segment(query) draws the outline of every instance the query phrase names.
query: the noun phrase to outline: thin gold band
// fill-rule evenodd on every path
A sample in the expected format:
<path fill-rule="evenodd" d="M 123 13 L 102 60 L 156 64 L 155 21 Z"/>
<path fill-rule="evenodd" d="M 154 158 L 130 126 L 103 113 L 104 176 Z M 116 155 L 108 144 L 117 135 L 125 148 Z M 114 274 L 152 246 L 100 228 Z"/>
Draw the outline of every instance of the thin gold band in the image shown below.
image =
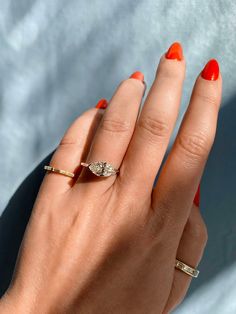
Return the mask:
<path fill-rule="evenodd" d="M 180 270 L 192 277 L 197 278 L 199 274 L 199 270 L 195 269 L 181 261 L 176 259 L 175 263 L 175 267 Z"/>
<path fill-rule="evenodd" d="M 45 165 L 44 168 L 46 170 L 60 174 L 65 175 L 63 176 L 67 176 L 72 178 L 76 175 L 75 174 L 64 170 L 59 169 L 49 166 Z"/>

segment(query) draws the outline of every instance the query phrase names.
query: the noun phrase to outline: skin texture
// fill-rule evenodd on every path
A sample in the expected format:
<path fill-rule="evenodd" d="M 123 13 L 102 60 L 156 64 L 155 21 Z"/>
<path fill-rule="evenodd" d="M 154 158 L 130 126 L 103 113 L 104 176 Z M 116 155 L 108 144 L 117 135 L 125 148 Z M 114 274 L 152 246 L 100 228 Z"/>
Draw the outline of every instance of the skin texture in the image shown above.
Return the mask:
<path fill-rule="evenodd" d="M 174 268 L 175 257 L 194 267 L 198 267 L 207 239 L 207 231 L 198 207 L 192 203 L 205 166 L 206 161 L 214 140 L 221 97 L 222 80 L 221 75 L 214 81 L 204 79 L 198 75 L 192 94 L 190 103 L 171 151 L 161 171 L 157 184 L 153 187 L 154 180 L 162 162 L 178 114 L 185 71 L 185 60 L 169 60 L 163 55 L 160 60 L 153 83 L 139 116 L 139 109 L 145 86 L 140 80 L 129 78 L 119 84 L 106 109 L 91 108 L 75 120 L 62 139 L 50 163 L 54 167 L 79 173 L 75 180 L 55 173 L 47 173 L 40 188 L 20 250 L 12 283 L 0 303 L 0 313 L 77 313 L 146 314 L 169 313 L 182 301 L 191 281 L 191 277 Z M 96 177 L 85 168 L 78 167 L 81 161 L 95 161 L 106 160 L 121 170 L 119 175 L 106 178 Z"/>

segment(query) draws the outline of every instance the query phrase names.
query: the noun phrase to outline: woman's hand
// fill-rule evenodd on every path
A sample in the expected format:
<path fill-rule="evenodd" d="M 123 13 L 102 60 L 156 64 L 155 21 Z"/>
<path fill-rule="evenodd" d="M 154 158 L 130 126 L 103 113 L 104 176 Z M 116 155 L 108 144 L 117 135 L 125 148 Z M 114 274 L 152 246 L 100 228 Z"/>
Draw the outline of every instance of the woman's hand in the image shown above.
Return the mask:
<path fill-rule="evenodd" d="M 131 313 L 139 314 L 168 313 L 181 301 L 190 283 L 191 277 L 174 268 L 176 257 L 195 268 L 199 264 L 206 241 L 207 233 L 198 208 L 192 202 L 202 175 L 206 161 L 214 140 L 221 95 L 222 79 L 215 61 L 210 61 L 196 81 L 190 103 L 171 151 L 161 170 L 156 186 L 152 187 L 164 156 L 178 114 L 185 71 L 185 62 L 180 46 L 176 43 L 161 58 L 154 81 L 138 118 L 139 109 L 145 87 L 140 76 L 138 80 L 133 77 L 125 80 L 119 85 L 103 115 L 101 109 L 91 109 L 78 118 L 67 131 L 49 165 L 62 169 L 78 173 L 76 180 L 52 172 L 46 174 L 42 184 L 31 215 L 21 247 L 12 283 L 2 300 L 0 309 L 5 312 L 30 313 Z M 81 161 L 90 161 L 105 160 L 121 170 L 117 176 L 101 178 L 90 173 L 87 168 L 78 167 Z"/>

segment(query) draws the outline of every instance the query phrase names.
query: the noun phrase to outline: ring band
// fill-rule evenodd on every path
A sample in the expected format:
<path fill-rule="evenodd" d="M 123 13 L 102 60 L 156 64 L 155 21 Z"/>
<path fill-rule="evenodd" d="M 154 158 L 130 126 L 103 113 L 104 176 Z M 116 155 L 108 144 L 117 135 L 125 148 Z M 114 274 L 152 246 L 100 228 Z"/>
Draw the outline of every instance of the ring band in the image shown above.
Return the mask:
<path fill-rule="evenodd" d="M 88 167 L 91 172 L 97 176 L 107 177 L 113 175 L 117 174 L 119 171 L 119 170 L 115 168 L 109 163 L 105 161 L 95 161 L 97 162 L 87 163 L 81 162 L 81 165 L 85 167 Z"/>
<path fill-rule="evenodd" d="M 193 268 L 190 266 L 181 261 L 176 259 L 175 263 L 175 267 L 180 270 L 192 277 L 197 278 L 199 274 L 200 271 L 194 268 Z"/>
<path fill-rule="evenodd" d="M 59 169 L 49 166 L 45 165 L 44 168 L 46 170 L 60 174 L 65 175 L 63 176 L 67 176 L 72 178 L 76 175 L 75 174 L 64 170 Z"/>

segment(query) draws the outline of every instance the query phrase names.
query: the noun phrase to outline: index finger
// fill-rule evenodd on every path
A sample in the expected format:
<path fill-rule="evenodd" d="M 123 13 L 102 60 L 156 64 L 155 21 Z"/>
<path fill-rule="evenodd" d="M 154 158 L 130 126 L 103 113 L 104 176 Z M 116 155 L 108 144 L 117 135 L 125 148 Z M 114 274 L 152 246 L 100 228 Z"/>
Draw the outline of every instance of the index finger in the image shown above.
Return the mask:
<path fill-rule="evenodd" d="M 188 217 L 194 195 L 201 179 L 207 159 L 214 141 L 221 98 L 222 88 L 222 78 L 219 72 L 219 67 L 217 61 L 213 59 L 208 62 L 201 74 L 197 79 L 192 94 L 189 105 L 170 153 L 162 169 L 156 185 L 153 191 L 152 202 L 157 216 L 163 217 L 164 225 L 171 225 L 171 228 L 164 228 L 167 232 L 172 234 L 178 242 L 180 233 L 175 231 L 181 230 L 185 224 Z"/>

